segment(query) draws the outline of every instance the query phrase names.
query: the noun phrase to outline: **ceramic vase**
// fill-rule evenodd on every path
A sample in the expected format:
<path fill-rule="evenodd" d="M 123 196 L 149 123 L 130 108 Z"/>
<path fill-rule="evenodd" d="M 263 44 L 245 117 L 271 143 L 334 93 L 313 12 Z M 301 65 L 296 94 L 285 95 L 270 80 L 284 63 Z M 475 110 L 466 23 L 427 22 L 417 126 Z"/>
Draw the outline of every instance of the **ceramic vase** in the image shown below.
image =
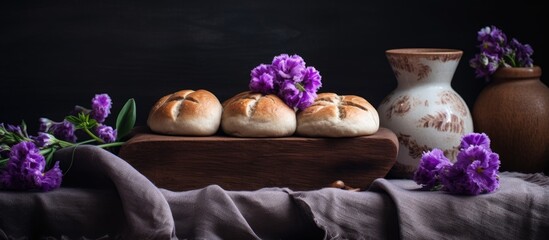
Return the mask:
<path fill-rule="evenodd" d="M 471 114 L 464 100 L 451 86 L 451 81 L 463 53 L 461 50 L 449 49 L 418 48 L 392 49 L 386 51 L 386 56 L 398 83 L 396 88 L 384 98 L 378 107 L 380 118 L 380 126 L 391 129 L 397 136 L 399 141 L 399 151 L 396 163 L 388 174 L 392 177 L 411 178 L 418 165 L 423 153 L 436 148 L 441 149 L 451 162 L 455 162 L 462 136 L 473 131 L 473 122 Z"/>
<path fill-rule="evenodd" d="M 547 171 L 549 166 L 549 88 L 540 81 L 542 70 L 538 65 L 530 68 L 500 68 L 491 76 L 489 84 L 480 92 L 473 106 L 473 118 L 476 132 L 484 132 L 490 137 L 492 150 L 500 155 L 501 166 L 499 171 L 538 172 Z"/>

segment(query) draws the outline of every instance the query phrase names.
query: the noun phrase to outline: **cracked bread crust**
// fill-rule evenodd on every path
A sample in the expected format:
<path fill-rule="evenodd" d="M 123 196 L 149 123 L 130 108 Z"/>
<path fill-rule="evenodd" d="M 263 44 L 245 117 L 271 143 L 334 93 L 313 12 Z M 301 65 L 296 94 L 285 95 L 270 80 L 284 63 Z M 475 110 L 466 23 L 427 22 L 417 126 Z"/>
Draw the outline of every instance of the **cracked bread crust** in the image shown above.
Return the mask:
<path fill-rule="evenodd" d="M 167 95 L 159 99 L 152 108 L 147 119 L 147 124 L 152 131 L 157 133 L 171 135 L 207 136 L 215 134 L 218 130 L 220 125 L 222 110 L 222 105 L 215 95 L 206 90 L 182 90 L 177 92 Z"/>
<path fill-rule="evenodd" d="M 374 134 L 379 128 L 379 117 L 376 109 L 365 99 L 359 96 L 351 95 L 338 95 L 334 93 L 320 93 L 317 97 L 312 105 L 297 114 L 297 129 L 296 131 L 298 135 L 313 137 L 353 137 Z"/>
<path fill-rule="evenodd" d="M 221 123 L 221 127 L 224 132 L 229 135 L 241 137 L 282 137 L 294 135 L 296 128 L 296 116 L 295 111 L 288 106 L 277 96 L 273 94 L 265 95 L 248 91 L 238 94 L 223 102 L 223 110 Z"/>

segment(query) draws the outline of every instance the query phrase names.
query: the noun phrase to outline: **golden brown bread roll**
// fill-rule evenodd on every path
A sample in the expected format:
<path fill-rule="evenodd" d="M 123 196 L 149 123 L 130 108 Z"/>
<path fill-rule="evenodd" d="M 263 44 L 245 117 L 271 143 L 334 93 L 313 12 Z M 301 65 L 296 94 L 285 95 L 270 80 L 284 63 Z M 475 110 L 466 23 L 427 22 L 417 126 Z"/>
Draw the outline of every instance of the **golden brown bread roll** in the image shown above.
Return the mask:
<path fill-rule="evenodd" d="M 281 137 L 293 135 L 296 129 L 296 116 L 295 111 L 285 104 L 280 98 L 272 94 L 266 95 L 247 91 L 236 95 L 229 99 L 223 102 L 223 110 L 221 123 L 221 127 L 224 132 L 229 135 L 241 137 Z"/>
<path fill-rule="evenodd" d="M 304 136 L 317 137 L 351 137 L 374 134 L 379 128 L 379 116 L 377 110 L 365 99 L 359 96 L 351 95 L 344 95 L 340 96 L 334 93 L 320 93 L 313 104 L 304 110 L 297 113 L 297 134 Z"/>
<path fill-rule="evenodd" d="M 203 136 L 212 135 L 218 131 L 221 119 L 222 109 L 222 105 L 216 96 L 207 90 L 183 90 L 167 95 L 158 100 L 151 110 L 148 117 L 147 124 L 152 131 L 158 133 L 172 135 L 182 135 Z"/>

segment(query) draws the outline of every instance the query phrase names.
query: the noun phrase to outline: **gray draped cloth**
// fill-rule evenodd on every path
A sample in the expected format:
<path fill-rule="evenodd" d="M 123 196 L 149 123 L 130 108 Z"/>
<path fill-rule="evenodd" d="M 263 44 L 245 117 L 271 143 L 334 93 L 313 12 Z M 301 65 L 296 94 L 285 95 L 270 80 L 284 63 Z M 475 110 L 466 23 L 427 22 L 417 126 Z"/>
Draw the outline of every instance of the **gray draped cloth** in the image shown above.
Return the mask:
<path fill-rule="evenodd" d="M 30 192 L 0 191 L 0 239 L 549 239 L 549 177 L 542 174 L 500 173 L 501 187 L 494 193 L 477 196 L 457 196 L 438 191 L 421 191 L 419 186 L 409 180 L 377 179 L 367 191 L 354 192 L 331 188 L 308 191 L 295 191 L 285 188 L 266 188 L 255 191 L 226 191 L 217 185 L 213 185 L 190 191 L 176 192 L 158 188 L 126 162 L 108 151 L 92 146 L 80 146 L 76 150 L 66 149 L 59 151 L 55 156 L 64 169 L 71 168 L 64 177 L 62 188 L 49 192 Z"/>

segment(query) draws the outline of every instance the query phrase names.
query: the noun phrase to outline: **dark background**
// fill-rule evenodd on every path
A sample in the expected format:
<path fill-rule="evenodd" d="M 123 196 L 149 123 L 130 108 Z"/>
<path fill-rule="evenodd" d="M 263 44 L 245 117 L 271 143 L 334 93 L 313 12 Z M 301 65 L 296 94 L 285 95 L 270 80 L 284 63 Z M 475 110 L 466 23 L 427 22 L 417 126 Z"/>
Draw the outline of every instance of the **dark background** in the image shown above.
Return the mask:
<path fill-rule="evenodd" d="M 32 133 L 37 129 L 39 116 L 59 121 L 77 105 L 89 107 L 91 98 L 97 93 L 109 93 L 114 103 L 112 110 L 116 115 L 127 99 L 135 98 L 138 109 L 137 125 L 144 125 L 150 108 L 161 96 L 183 89 L 206 89 L 212 92 L 222 101 L 242 91 L 247 90 L 250 70 L 260 63 L 270 63 L 273 57 L 281 53 L 300 54 L 310 66 L 317 67 L 323 78 L 323 86 L 320 91 L 362 95 L 376 107 L 397 84 L 384 53 L 386 49 L 410 47 L 460 48 L 464 53 L 451 85 L 465 100 L 471 109 L 478 94 L 485 84 L 484 80 L 474 78 L 474 70 L 467 64 L 477 51 L 476 33 L 484 26 L 495 25 L 508 35 L 534 47 L 534 63 L 542 67 L 548 66 L 547 33 L 547 13 L 540 1 L 529 0 L 506 3 L 499 1 L 326 1 L 217 1 L 203 0 L 195 1 L 6 1 L 0 4 L 0 122 L 16 124 L 25 119 Z M 115 116 L 111 115 L 106 123 L 114 124 Z M 549 77 L 542 76 L 542 80 L 547 86 Z"/>

